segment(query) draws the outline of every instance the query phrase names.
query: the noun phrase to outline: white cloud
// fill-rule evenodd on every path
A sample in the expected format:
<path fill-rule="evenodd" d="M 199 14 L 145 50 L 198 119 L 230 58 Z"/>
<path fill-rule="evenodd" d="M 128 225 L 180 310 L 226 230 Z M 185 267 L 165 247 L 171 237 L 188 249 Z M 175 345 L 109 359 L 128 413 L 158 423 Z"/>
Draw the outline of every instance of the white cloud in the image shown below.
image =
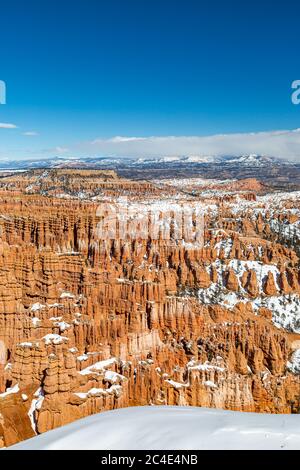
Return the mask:
<path fill-rule="evenodd" d="M 32 152 L 50 156 L 57 154 L 63 156 L 71 152 L 74 157 L 86 156 L 129 157 L 165 157 L 188 156 L 192 157 L 203 156 L 221 156 L 226 155 L 239 156 L 245 154 L 257 154 L 278 157 L 300 162 L 300 129 L 293 130 L 277 130 L 268 132 L 220 134 L 207 136 L 155 136 L 147 137 L 125 136 L 116 136 L 109 138 L 98 138 L 91 141 L 81 142 L 66 146 L 62 145 L 57 147 L 39 150 L 30 148 L 27 153 L 22 147 L 22 157 L 28 156 L 28 152 L 32 155 Z M 12 129 L 18 127 L 13 124 L 0 124 L 0 128 Z M 25 135 L 37 135 L 32 131 L 26 131 Z"/>
<path fill-rule="evenodd" d="M 0 123 L 0 130 L 1 128 L 4 129 L 15 129 L 18 127 L 14 124 L 8 123 Z"/>
<path fill-rule="evenodd" d="M 61 154 L 69 152 L 69 149 L 64 147 L 57 146 L 55 149 L 55 153 L 56 152 Z"/>
<path fill-rule="evenodd" d="M 110 156 L 149 157 L 184 155 L 190 156 L 201 155 L 213 155 L 218 156 L 227 155 L 258 154 L 278 157 L 300 161 L 300 129 L 294 130 L 283 130 L 267 132 L 247 133 L 222 134 L 207 136 L 180 136 L 126 137 L 118 136 L 107 139 L 98 138 L 90 142 L 83 143 L 77 146 L 77 151 L 86 152 L 89 154 Z"/>
<path fill-rule="evenodd" d="M 118 143 L 127 142 L 139 142 L 147 140 L 147 138 L 143 137 L 128 137 L 116 136 L 109 140 L 112 142 Z M 97 142 L 97 141 L 98 140 L 94 141 Z"/>
<path fill-rule="evenodd" d="M 39 134 L 38 132 L 34 131 L 26 131 L 28 132 L 23 132 L 22 135 L 27 136 L 38 136 Z"/>

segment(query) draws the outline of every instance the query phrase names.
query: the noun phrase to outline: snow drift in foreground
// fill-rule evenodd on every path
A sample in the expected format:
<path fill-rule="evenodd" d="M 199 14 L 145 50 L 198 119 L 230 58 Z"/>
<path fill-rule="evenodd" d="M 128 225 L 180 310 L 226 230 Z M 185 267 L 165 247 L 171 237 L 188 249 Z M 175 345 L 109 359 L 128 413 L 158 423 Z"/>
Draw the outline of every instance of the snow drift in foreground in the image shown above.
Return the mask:
<path fill-rule="evenodd" d="M 55 430 L 43 434 L 11 447 L 11 449 L 57 450 L 66 449 L 71 450 L 75 449 L 102 450 L 139 450 L 166 450 L 239 449 L 300 449 L 300 415 L 274 415 L 236 412 L 193 407 L 160 406 L 148 406 L 121 409 L 105 412 L 91 416 Z"/>

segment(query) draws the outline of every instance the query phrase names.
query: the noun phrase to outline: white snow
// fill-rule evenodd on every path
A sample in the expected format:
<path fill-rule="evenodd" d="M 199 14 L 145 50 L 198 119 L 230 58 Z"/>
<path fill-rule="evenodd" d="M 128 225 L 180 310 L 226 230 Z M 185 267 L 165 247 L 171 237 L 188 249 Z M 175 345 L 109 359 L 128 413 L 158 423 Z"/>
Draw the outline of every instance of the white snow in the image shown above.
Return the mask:
<path fill-rule="evenodd" d="M 126 380 L 126 377 L 120 374 L 113 371 L 107 370 L 109 371 L 105 371 L 104 378 L 104 380 L 112 384 L 114 384 Z"/>
<path fill-rule="evenodd" d="M 218 276 L 217 282 L 212 284 L 207 288 L 198 288 L 197 293 L 199 301 L 204 304 L 217 304 L 231 310 L 240 302 L 244 303 L 249 302 L 252 304 L 253 310 L 257 313 L 260 307 L 268 308 L 272 313 L 272 318 L 274 325 L 278 328 L 282 328 L 296 333 L 300 333 L 300 298 L 299 294 L 285 294 L 274 296 L 265 296 L 263 289 L 263 284 L 270 272 L 272 275 L 279 294 L 279 289 L 278 280 L 280 273 L 277 267 L 272 264 L 265 264 L 259 261 L 248 261 L 233 259 L 226 265 L 219 260 L 217 260 L 207 267 L 208 274 L 212 266 L 216 269 Z M 255 271 L 259 289 L 260 296 L 254 299 L 248 296 L 247 292 L 242 287 L 241 280 L 243 273 L 251 270 Z M 227 290 L 224 285 L 223 278 L 223 273 L 227 272 L 228 268 L 232 268 L 237 277 L 239 285 L 239 292 L 232 292 Z M 185 292 L 187 296 L 192 294 L 187 288 Z"/>
<path fill-rule="evenodd" d="M 34 397 L 31 403 L 30 410 L 29 408 L 28 415 L 30 419 L 32 428 L 35 433 L 36 433 L 36 411 L 38 411 L 41 409 L 43 401 L 44 401 L 44 393 L 42 388 L 41 387 L 34 393 Z"/>
<path fill-rule="evenodd" d="M 99 352 L 93 351 L 95 352 L 91 352 L 85 353 L 81 355 L 77 356 L 76 360 L 77 359 L 80 362 L 85 362 L 89 357 L 99 354 Z M 72 352 L 78 352 L 78 350 L 74 351 L 69 350 Z"/>
<path fill-rule="evenodd" d="M 255 311 L 262 307 L 266 307 L 272 311 L 272 318 L 274 325 L 278 328 L 282 328 L 296 333 L 300 333 L 300 296 L 296 294 L 289 294 L 291 295 L 273 296 L 274 297 L 259 298 L 255 299 L 252 304 Z"/>
<path fill-rule="evenodd" d="M 31 318 L 32 323 L 34 327 L 38 327 L 40 322 L 42 321 L 37 317 L 32 317 L 34 318 Z"/>
<path fill-rule="evenodd" d="M 198 289 L 198 293 L 197 294 L 200 302 L 204 304 L 218 304 L 230 309 L 234 308 L 237 303 L 242 302 L 246 303 L 248 299 L 241 295 L 236 293 L 225 290 L 221 285 L 216 283 L 212 283 L 209 288 L 202 288 Z"/>
<path fill-rule="evenodd" d="M 46 345 L 53 344 L 58 345 L 56 344 L 60 344 L 66 341 L 68 341 L 68 338 L 57 334 L 48 334 L 44 336 L 43 339 L 44 340 Z"/>
<path fill-rule="evenodd" d="M 84 400 L 85 399 L 92 397 L 115 393 L 118 397 L 122 391 L 122 387 L 119 385 L 112 385 L 112 386 L 106 389 L 102 388 L 92 388 L 87 392 L 74 392 L 74 395 L 78 396 L 79 398 Z"/>
<path fill-rule="evenodd" d="M 131 449 L 138 450 L 188 449 L 192 450 L 241 449 L 262 450 L 266 449 L 281 450 L 300 449 L 300 438 L 299 415 L 282 415 L 245 413 L 193 407 L 184 407 L 147 406 L 121 409 L 96 414 L 55 430 L 43 434 L 11 447 L 11 449 L 57 450 L 61 449 L 76 450 L 92 449 L 97 450 Z"/>
<path fill-rule="evenodd" d="M 38 302 L 36 303 L 34 303 L 31 307 L 31 311 L 33 312 L 38 311 L 46 307 L 45 306 L 45 305 L 42 304 Z"/>
<path fill-rule="evenodd" d="M 300 222 L 299 220 L 293 223 L 289 223 L 286 219 L 282 222 L 280 222 L 278 218 L 272 218 L 270 221 L 270 226 L 272 230 L 273 231 L 278 234 L 283 238 L 287 240 L 292 240 L 299 241 L 300 237 Z"/>
<path fill-rule="evenodd" d="M 87 360 L 88 360 L 89 356 L 86 354 L 82 354 L 84 355 L 81 355 L 76 358 L 79 362 L 83 362 Z"/>
<path fill-rule="evenodd" d="M 73 298 L 75 297 L 74 294 L 73 294 L 69 292 L 62 292 L 60 296 L 61 299 L 66 298 Z"/>
<path fill-rule="evenodd" d="M 93 396 L 99 396 L 103 394 L 105 390 L 102 388 L 92 388 L 87 392 L 74 392 L 74 396 L 75 395 L 82 399 L 86 399 Z"/>
<path fill-rule="evenodd" d="M 165 382 L 169 383 L 171 385 L 175 388 L 177 389 L 181 389 L 187 387 L 189 387 L 190 384 L 189 383 L 185 383 L 177 382 L 173 380 L 169 379 L 166 379 Z"/>
<path fill-rule="evenodd" d="M 260 288 L 260 292 L 263 293 L 262 289 L 263 287 L 263 282 L 267 277 L 270 271 L 273 274 L 274 280 L 278 290 L 280 289 L 277 283 L 277 278 L 280 274 L 278 269 L 275 265 L 269 264 L 271 265 L 265 264 L 259 261 L 246 261 L 235 259 L 230 261 L 228 266 L 233 269 L 233 270 L 238 277 L 241 278 L 245 271 L 254 270 L 256 274 L 257 280 Z"/>
<path fill-rule="evenodd" d="M 102 371 L 111 365 L 115 364 L 117 361 L 117 359 L 113 357 L 113 358 L 108 359 L 106 360 L 100 361 L 78 372 L 82 375 L 86 375 L 94 373 L 100 371 Z"/>
<path fill-rule="evenodd" d="M 59 321 L 55 323 L 54 322 L 54 326 L 60 327 L 59 328 L 60 332 L 63 332 L 71 327 L 71 325 L 64 321 Z"/>
<path fill-rule="evenodd" d="M 196 178 L 175 178 L 171 179 L 157 179 L 153 180 L 153 183 L 160 186 L 169 186 L 179 188 L 193 187 L 194 188 L 213 188 L 221 186 L 225 186 L 235 182 L 237 180 L 233 179 L 219 180 L 214 179 Z"/>
<path fill-rule="evenodd" d="M 226 259 L 227 258 L 231 255 L 230 254 L 233 246 L 233 241 L 230 237 L 229 239 L 224 239 L 219 242 L 215 244 L 215 248 L 217 251 L 217 255 L 219 256 L 222 250 Z"/>
<path fill-rule="evenodd" d="M 19 346 L 26 348 L 30 348 L 34 345 L 33 344 L 32 342 L 23 342 L 19 343 Z"/>
<path fill-rule="evenodd" d="M 4 398 L 9 395 L 12 394 L 18 393 L 20 391 L 19 386 L 17 383 L 16 385 L 12 387 L 7 389 L 5 393 L 0 394 L 0 399 L 3 398 Z"/>
<path fill-rule="evenodd" d="M 300 374 L 300 349 L 298 349 L 293 352 L 290 362 L 288 360 L 287 367 L 289 371 L 295 374 Z"/>
<path fill-rule="evenodd" d="M 217 365 L 211 364 L 207 361 L 203 364 L 198 364 L 193 360 L 192 360 L 187 364 L 187 368 L 190 370 L 210 371 L 213 370 L 221 372 L 225 371 L 224 367 L 221 367 Z"/>
<path fill-rule="evenodd" d="M 210 388 L 217 388 L 217 385 L 213 382 L 209 380 L 207 381 L 205 381 L 204 384 L 205 385 Z"/>

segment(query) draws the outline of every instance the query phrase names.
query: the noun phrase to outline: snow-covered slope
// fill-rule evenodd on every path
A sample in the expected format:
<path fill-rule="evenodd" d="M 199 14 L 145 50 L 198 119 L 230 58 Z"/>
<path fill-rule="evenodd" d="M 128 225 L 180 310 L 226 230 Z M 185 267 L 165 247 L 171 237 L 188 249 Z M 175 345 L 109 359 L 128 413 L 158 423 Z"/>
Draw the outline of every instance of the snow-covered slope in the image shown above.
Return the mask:
<path fill-rule="evenodd" d="M 28 449 L 42 450 L 67 449 L 111 450 L 116 449 L 154 450 L 181 449 L 187 450 L 222 449 L 300 449 L 300 415 L 273 415 L 235 412 L 212 409 L 189 407 L 150 407 L 136 407 L 116 410 L 97 414 L 44 434 L 12 447 L 17 450 Z"/>

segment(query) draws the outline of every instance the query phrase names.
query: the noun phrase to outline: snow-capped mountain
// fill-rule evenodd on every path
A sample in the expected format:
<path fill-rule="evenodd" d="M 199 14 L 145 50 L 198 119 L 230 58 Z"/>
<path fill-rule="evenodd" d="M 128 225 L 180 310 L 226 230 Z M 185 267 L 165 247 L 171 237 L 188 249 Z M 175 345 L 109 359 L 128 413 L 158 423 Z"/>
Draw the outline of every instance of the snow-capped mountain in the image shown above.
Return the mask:
<path fill-rule="evenodd" d="M 282 165 L 291 164 L 291 162 L 272 157 L 250 154 L 251 155 L 233 156 L 222 156 L 224 157 L 214 156 L 197 155 L 187 156 L 162 156 L 158 158 L 142 157 L 138 158 L 120 157 L 119 158 L 98 156 L 94 157 L 55 157 L 47 159 L 35 160 L 14 160 L 16 161 L 6 160 L 0 161 L 0 170 L 26 169 L 43 168 L 80 167 L 117 168 L 135 168 L 177 166 L 185 167 L 190 166 L 194 167 L 198 166 L 219 164 L 227 166 L 252 166 L 260 167 L 272 165 Z"/>
<path fill-rule="evenodd" d="M 251 154 L 249 155 L 243 155 L 239 157 L 225 157 L 224 160 L 227 164 L 233 164 L 249 166 L 263 166 L 277 164 L 287 164 L 288 162 L 286 161 L 277 159 L 273 157 L 264 156 L 264 155 Z"/>

